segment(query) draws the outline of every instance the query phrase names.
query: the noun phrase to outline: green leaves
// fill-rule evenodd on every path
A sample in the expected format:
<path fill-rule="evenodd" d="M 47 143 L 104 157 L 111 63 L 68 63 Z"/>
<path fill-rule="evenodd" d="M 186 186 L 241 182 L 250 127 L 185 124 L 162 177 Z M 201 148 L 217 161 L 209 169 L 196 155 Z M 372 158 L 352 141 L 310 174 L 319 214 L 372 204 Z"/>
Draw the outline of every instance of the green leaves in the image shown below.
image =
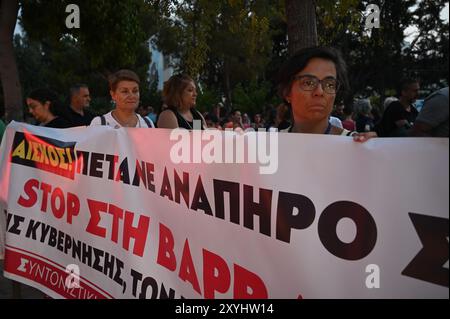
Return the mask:
<path fill-rule="evenodd" d="M 236 84 L 245 81 L 257 80 L 264 74 L 264 70 L 270 59 L 272 47 L 272 31 L 269 26 L 275 10 L 272 1 L 263 0 L 259 1 L 227 0 L 216 1 L 202 0 L 187 0 L 185 1 L 170 1 L 171 16 L 163 19 L 162 27 L 158 33 L 157 45 L 165 52 L 179 58 L 179 71 L 188 73 L 195 78 L 199 78 L 213 88 L 222 90 L 228 98 Z"/>
<path fill-rule="evenodd" d="M 155 12 L 150 9 L 148 4 L 141 0 L 123 0 L 118 2 L 103 0 L 90 1 L 86 0 L 71 1 L 57 0 L 50 1 L 22 0 L 22 15 L 21 22 L 23 27 L 31 39 L 47 42 L 55 47 L 64 36 L 71 36 L 77 43 L 92 69 L 100 69 L 113 71 L 119 68 L 132 66 L 136 62 L 138 49 L 149 39 L 151 31 L 143 27 L 148 25 L 148 21 L 156 20 L 154 16 Z M 80 9 L 80 29 L 68 29 L 65 25 L 65 19 L 68 14 L 64 10 L 69 3 L 76 3 Z"/>
<path fill-rule="evenodd" d="M 66 86 L 70 78 L 82 80 L 87 74 L 94 73 L 104 81 L 109 72 L 126 67 L 136 70 L 145 82 L 150 60 L 149 41 L 166 55 L 171 55 L 178 71 L 188 73 L 209 91 L 218 93 L 209 94 L 205 101 L 225 96 L 229 107 L 232 102 L 249 105 L 250 110 L 256 104 L 243 96 L 250 96 L 259 101 L 258 85 L 264 90 L 267 100 L 273 95 L 273 89 L 265 84 L 276 73 L 287 55 L 287 30 L 284 0 L 216 0 L 124 0 L 116 2 L 108 0 L 21 0 L 22 14 L 21 23 L 29 37 L 39 42 L 42 57 L 32 55 L 32 59 L 53 67 L 56 72 L 44 71 L 45 77 L 58 87 Z M 317 0 L 315 8 L 319 43 L 340 48 L 349 66 L 353 94 L 363 91 L 369 86 L 382 95 L 382 91 L 394 88 L 398 78 L 404 75 L 417 74 L 428 83 L 437 82 L 448 77 L 448 25 L 438 17 L 446 1 L 442 0 L 432 1 L 407 0 L 403 1 L 359 0 Z M 365 12 L 367 4 L 376 3 L 381 9 L 381 26 L 370 33 L 365 29 Z M 80 6 L 81 29 L 67 29 L 64 24 L 67 14 L 64 9 L 70 2 Z M 405 29 L 411 25 L 416 26 L 419 31 L 409 42 L 405 42 Z"/>

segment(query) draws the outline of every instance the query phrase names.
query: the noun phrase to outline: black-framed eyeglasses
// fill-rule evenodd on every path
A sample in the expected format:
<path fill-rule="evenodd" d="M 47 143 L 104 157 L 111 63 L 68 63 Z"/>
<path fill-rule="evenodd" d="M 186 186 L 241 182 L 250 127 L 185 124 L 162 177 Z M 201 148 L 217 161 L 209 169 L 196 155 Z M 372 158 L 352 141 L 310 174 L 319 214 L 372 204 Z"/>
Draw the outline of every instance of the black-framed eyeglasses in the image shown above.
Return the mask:
<path fill-rule="evenodd" d="M 312 91 L 316 89 L 320 83 L 325 93 L 332 94 L 336 94 L 339 88 L 339 81 L 332 77 L 328 77 L 320 81 L 317 77 L 310 75 L 301 75 L 293 78 L 298 81 L 300 89 L 304 91 Z"/>

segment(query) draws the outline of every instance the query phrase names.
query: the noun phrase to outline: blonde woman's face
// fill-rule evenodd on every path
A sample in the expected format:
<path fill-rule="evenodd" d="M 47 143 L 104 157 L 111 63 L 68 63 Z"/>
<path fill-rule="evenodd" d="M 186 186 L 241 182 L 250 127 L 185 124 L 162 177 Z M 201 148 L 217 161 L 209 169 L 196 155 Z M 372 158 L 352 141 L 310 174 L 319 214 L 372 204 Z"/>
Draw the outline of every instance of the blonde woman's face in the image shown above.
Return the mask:
<path fill-rule="evenodd" d="M 140 99 L 139 86 L 136 82 L 132 81 L 120 81 L 117 86 L 115 91 L 110 91 L 111 97 L 115 101 L 117 109 L 126 110 L 131 110 L 135 111 L 139 104 Z"/>
<path fill-rule="evenodd" d="M 196 86 L 194 82 L 190 82 L 187 87 L 183 90 L 181 98 L 182 106 L 185 107 L 194 107 L 196 104 L 197 93 Z"/>

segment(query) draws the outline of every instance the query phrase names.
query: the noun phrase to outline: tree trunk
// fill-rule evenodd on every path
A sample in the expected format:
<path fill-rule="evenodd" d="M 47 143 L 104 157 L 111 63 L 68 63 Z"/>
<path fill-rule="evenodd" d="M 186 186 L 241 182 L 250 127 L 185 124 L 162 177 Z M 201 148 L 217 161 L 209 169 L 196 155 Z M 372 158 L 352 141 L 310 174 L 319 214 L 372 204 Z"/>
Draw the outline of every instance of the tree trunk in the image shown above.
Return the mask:
<path fill-rule="evenodd" d="M 6 121 L 8 122 L 12 120 L 23 121 L 22 100 L 21 86 L 19 78 L 18 70 L 14 54 L 13 45 L 13 38 L 14 30 L 18 14 L 19 4 L 17 0 L 0 0 L 0 79 L 2 86 L 4 95 L 5 115 Z"/>
<path fill-rule="evenodd" d="M 316 16 L 314 0 L 285 0 L 288 35 L 288 45 L 289 55 L 291 56 L 301 49 L 307 47 L 316 46 L 318 43 L 317 35 Z"/>

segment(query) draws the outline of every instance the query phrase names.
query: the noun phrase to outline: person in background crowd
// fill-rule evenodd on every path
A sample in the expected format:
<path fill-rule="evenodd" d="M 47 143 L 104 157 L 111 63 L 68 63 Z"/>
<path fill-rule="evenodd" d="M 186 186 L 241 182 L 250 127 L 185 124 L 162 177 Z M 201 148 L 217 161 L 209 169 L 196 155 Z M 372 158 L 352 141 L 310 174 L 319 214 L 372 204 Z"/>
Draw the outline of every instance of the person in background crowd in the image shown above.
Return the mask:
<path fill-rule="evenodd" d="M 239 128 L 243 129 L 243 125 L 241 112 L 237 109 L 235 109 L 231 111 L 231 118 L 233 123 L 233 127 L 234 129 Z"/>
<path fill-rule="evenodd" d="M 233 109 L 229 114 L 228 118 L 228 122 L 225 123 L 224 128 L 241 129 L 243 129 L 242 117 L 241 112 L 237 109 Z"/>
<path fill-rule="evenodd" d="M 353 118 L 353 110 L 351 106 L 346 106 L 343 111 L 345 116 L 344 120 L 342 121 L 342 125 L 344 129 L 351 131 L 355 131 L 356 130 L 356 126 L 354 121 Z"/>
<path fill-rule="evenodd" d="M 223 104 L 219 102 L 220 103 L 215 104 L 210 111 L 209 114 L 214 115 L 220 122 L 221 116 L 222 118 L 222 113 L 224 109 L 224 108 Z"/>
<path fill-rule="evenodd" d="M 164 102 L 168 107 L 166 110 L 162 111 L 159 115 L 157 124 L 158 128 L 184 128 L 190 130 L 194 129 L 194 120 L 197 120 L 201 121 L 201 128 L 202 130 L 206 128 L 206 121 L 200 112 L 195 109 L 197 94 L 196 86 L 193 80 L 190 76 L 182 74 L 177 75 L 173 75 L 169 80 L 164 83 L 163 93 L 162 93 Z"/>
<path fill-rule="evenodd" d="M 356 131 L 361 132 L 369 132 L 373 130 L 374 128 L 374 123 L 371 114 L 372 107 L 369 99 L 360 99 L 355 102 L 354 109 L 355 110 L 357 114 L 355 119 L 356 127 Z"/>
<path fill-rule="evenodd" d="M 382 109 L 381 111 L 381 106 L 379 106 L 371 104 L 371 110 L 369 116 L 374 124 L 374 125 L 380 121 L 381 119 Z M 373 126 L 372 129 L 374 129 Z"/>
<path fill-rule="evenodd" d="M 256 113 L 258 114 L 255 114 L 254 119 L 253 127 L 256 131 L 257 130 L 260 128 L 264 128 L 264 121 L 261 114 L 260 113 Z"/>
<path fill-rule="evenodd" d="M 277 106 L 276 111 L 275 127 L 280 131 L 288 128 L 291 124 L 290 120 L 291 116 L 291 113 L 289 107 L 284 103 L 282 103 Z"/>
<path fill-rule="evenodd" d="M 425 100 L 423 106 L 416 119 L 410 131 L 408 132 L 410 136 L 449 137 L 449 88 L 445 87 L 429 95 Z"/>
<path fill-rule="evenodd" d="M 140 105 L 137 110 L 137 113 L 143 117 L 146 117 L 154 123 L 155 123 L 157 119 L 157 115 L 158 114 L 154 113 L 154 108 L 150 106 L 146 105 Z"/>
<path fill-rule="evenodd" d="M 264 115 L 264 120 L 265 128 L 266 130 L 270 130 L 272 128 L 276 128 L 275 124 L 276 118 L 276 108 L 272 105 L 269 104 L 265 106 Z"/>
<path fill-rule="evenodd" d="M 26 99 L 26 103 L 29 109 L 30 114 L 37 120 L 40 126 L 55 128 L 67 128 L 72 126 L 64 117 L 60 116 L 63 109 L 63 106 L 58 99 L 57 94 L 53 91 L 49 89 L 45 88 L 41 88 L 32 91 L 28 94 Z"/>
<path fill-rule="evenodd" d="M 394 96 L 389 97 L 385 98 L 384 102 L 383 103 L 383 108 L 382 113 L 387 109 L 391 102 L 398 101 L 398 98 Z"/>
<path fill-rule="evenodd" d="M 154 111 L 154 108 L 152 106 L 148 106 L 148 112 L 147 117 L 154 123 L 156 123 L 157 119 L 157 115 Z"/>
<path fill-rule="evenodd" d="M 222 128 L 219 122 L 219 120 L 216 115 L 211 113 L 207 113 L 204 118 L 205 118 L 206 124 L 208 128 L 215 128 L 221 130 L 222 130 Z"/>
<path fill-rule="evenodd" d="M 91 99 L 89 89 L 86 84 L 74 84 L 70 89 L 70 106 L 66 111 L 64 115 L 73 127 L 80 126 L 86 126 L 90 124 L 95 115 L 88 110 L 90 103 Z"/>
<path fill-rule="evenodd" d="M 401 81 L 399 89 L 399 100 L 391 102 L 385 110 L 379 123 L 378 128 L 378 135 L 385 137 L 402 137 L 407 136 L 407 132 L 412 126 L 418 114 L 418 112 L 413 105 L 418 96 L 418 93 L 420 88 L 418 80 L 414 79 L 406 79 Z"/>
<path fill-rule="evenodd" d="M 252 127 L 252 125 L 249 115 L 246 113 L 245 112 L 242 116 L 242 121 L 243 129 L 245 130 Z"/>
<path fill-rule="evenodd" d="M 291 107 L 293 116 L 293 124 L 285 131 L 299 133 L 342 135 L 347 136 L 352 135 L 355 141 L 365 141 L 369 138 L 377 136 L 374 132 L 363 133 L 351 132 L 344 129 L 338 128 L 329 123 L 329 116 L 331 115 L 337 91 L 341 88 L 345 90 L 348 85 L 346 70 L 346 65 L 338 51 L 332 48 L 322 47 L 310 47 L 301 50 L 290 58 L 281 69 L 279 75 L 279 93 Z"/>
<path fill-rule="evenodd" d="M 341 121 L 343 121 L 345 117 L 344 111 L 345 105 L 344 107 L 344 103 L 341 102 L 336 104 L 332 113 L 331 116 L 338 118 Z"/>
<path fill-rule="evenodd" d="M 136 73 L 130 70 L 119 70 L 109 78 L 110 95 L 115 103 L 115 109 L 106 114 L 96 117 L 92 120 L 91 125 L 107 125 L 116 128 L 126 127 L 139 128 L 154 128 L 153 122 L 147 118 L 136 113 L 140 99 L 139 85 L 140 81 Z"/>
<path fill-rule="evenodd" d="M 143 105 L 139 105 L 136 111 L 141 117 L 143 117 L 147 116 L 149 112 L 148 107 L 149 106 Z"/>

